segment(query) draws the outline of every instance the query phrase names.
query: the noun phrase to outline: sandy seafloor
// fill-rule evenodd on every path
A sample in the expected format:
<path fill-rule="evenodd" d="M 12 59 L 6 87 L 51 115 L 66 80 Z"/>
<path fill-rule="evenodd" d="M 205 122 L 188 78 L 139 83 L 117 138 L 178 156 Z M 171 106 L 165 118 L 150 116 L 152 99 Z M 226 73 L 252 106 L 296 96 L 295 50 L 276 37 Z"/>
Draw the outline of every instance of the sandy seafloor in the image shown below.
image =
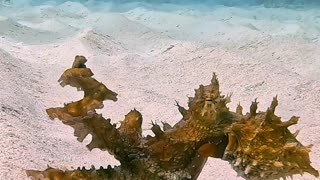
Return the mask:
<path fill-rule="evenodd" d="M 217 73 L 223 94 L 233 93 L 230 109 L 234 110 L 239 101 L 247 111 L 252 100 L 257 97 L 259 102 L 259 110 L 266 110 L 274 96 L 278 94 L 279 104 L 276 114 L 287 120 L 294 115 L 301 117 L 299 124 L 291 128 L 292 132 L 301 128 L 298 138 L 304 145 L 313 144 L 311 155 L 312 164 L 316 169 L 320 170 L 320 7 L 311 6 L 267 8 L 263 5 L 255 6 L 222 6 L 188 5 L 127 3 L 119 5 L 92 1 L 82 4 L 78 2 L 67 2 L 59 4 L 52 1 L 41 5 L 31 5 L 26 1 L 21 4 L 5 4 L 0 5 L 0 171 L 0 180 L 25 179 L 24 169 L 45 169 L 48 165 L 62 169 L 81 166 L 103 166 L 119 164 L 109 154 L 96 149 L 89 153 L 85 146 L 90 141 L 90 137 L 80 144 L 73 135 L 73 130 L 60 122 L 49 120 L 45 112 L 45 108 L 61 106 L 65 102 L 75 101 L 83 95 L 70 87 L 61 88 L 57 81 L 64 70 L 71 67 L 75 55 L 81 54 L 89 59 L 87 64 L 95 74 L 95 78 L 104 83 L 119 94 L 117 102 L 106 102 L 104 110 L 98 110 L 106 117 L 110 117 L 114 123 L 122 120 L 125 114 L 135 107 L 143 114 L 144 120 L 143 125 L 144 135 L 150 134 L 151 120 L 158 122 L 165 121 L 173 124 L 181 118 L 175 106 L 175 100 L 186 106 L 188 96 L 193 96 L 194 90 L 200 84 L 209 84 L 213 72 Z M 231 180 L 240 179 L 226 162 L 210 158 L 199 178 L 200 180 Z M 308 174 L 294 176 L 294 179 L 316 179 Z"/>

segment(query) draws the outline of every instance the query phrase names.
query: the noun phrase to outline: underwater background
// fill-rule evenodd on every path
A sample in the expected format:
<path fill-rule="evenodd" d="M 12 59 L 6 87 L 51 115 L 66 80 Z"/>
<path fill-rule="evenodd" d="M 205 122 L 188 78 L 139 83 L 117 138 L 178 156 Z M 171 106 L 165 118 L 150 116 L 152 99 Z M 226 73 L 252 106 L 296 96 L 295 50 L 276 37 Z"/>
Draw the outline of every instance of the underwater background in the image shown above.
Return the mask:
<path fill-rule="evenodd" d="M 133 0 L 78 0 L 77 2 L 87 3 L 88 2 L 101 1 L 106 2 L 123 3 L 136 2 L 154 4 L 168 3 L 173 4 L 178 4 L 182 5 L 187 4 L 196 4 L 217 5 L 236 6 L 253 5 L 263 5 L 269 7 L 291 6 L 311 5 L 315 5 L 320 3 L 316 0 L 200 0 L 185 0 L 187 1 L 179 0 L 139 0 L 141 1 Z M 10 4 L 26 4 L 24 3 L 39 4 L 49 2 L 48 0 L 3 0 L 4 3 Z M 50 1 L 52 2 L 59 3 L 63 3 L 68 1 L 66 0 L 57 0 L 55 1 Z"/>
<path fill-rule="evenodd" d="M 0 0 L 0 81 L 2 85 L 0 89 L 0 179 L 25 179 L 25 169 L 44 169 L 49 165 L 60 169 L 82 166 L 91 167 L 92 163 L 95 167 L 119 164 L 110 154 L 99 150 L 88 151 L 85 146 L 90 140 L 86 139 L 80 144 L 73 135 L 72 129 L 64 126 L 58 121 L 50 121 L 44 110 L 82 97 L 82 94 L 68 87 L 62 89 L 57 81 L 64 70 L 71 67 L 75 55 L 84 55 L 88 60 L 88 66 L 95 72 L 94 76 L 120 95 L 117 103 L 106 102 L 104 109 L 98 111 L 117 124 L 131 109 L 136 108 L 143 114 L 143 135 L 152 134 L 150 127 L 151 121 L 174 124 L 182 118 L 175 105 L 175 100 L 187 108 L 187 98 L 194 95 L 194 89 L 201 84 L 209 84 L 213 71 L 217 74 L 223 94 L 233 93 L 229 107 L 233 112 L 240 101 L 244 111 L 248 113 L 251 102 L 258 97 L 259 109 L 265 111 L 269 106 L 273 96 L 278 95 L 279 107 L 276 113 L 285 120 L 294 115 L 300 116 L 301 122 L 290 131 L 301 129 L 298 139 L 305 145 L 314 144 L 311 153 L 312 166 L 319 170 L 320 166 L 320 32 L 320 0 L 143 0 L 139 1 L 127 0 L 81 0 L 77 1 L 53 0 Z M 212 158 L 208 162 L 199 178 L 201 180 L 232 180 L 241 179 L 231 168 L 229 164 Z M 305 174 L 294 178 L 312 180 L 315 178 Z"/>
<path fill-rule="evenodd" d="M 224 31 L 232 27 L 236 27 L 238 31 L 242 31 L 241 36 L 245 34 L 249 33 L 251 37 L 258 33 L 268 34 L 274 36 L 285 36 L 298 37 L 310 40 L 317 41 L 320 29 L 320 1 L 314 0 L 211 0 L 206 0 L 202 1 L 192 0 L 185 1 L 179 0 L 146 0 L 142 1 L 122 0 L 107 1 L 99 0 L 87 0 L 71 1 L 59 0 L 55 1 L 35 0 L 2 0 L 2 4 L 0 4 L 0 15 L 8 17 L 22 24 L 44 29 L 51 30 L 68 26 L 79 30 L 85 28 L 81 23 L 74 24 L 68 20 L 82 20 L 86 21 L 97 14 L 118 13 L 127 18 L 144 26 L 168 35 L 173 38 L 178 39 L 184 39 L 200 41 L 212 41 L 211 37 L 223 34 L 226 37 L 235 31 Z M 63 19 L 63 17 L 75 17 L 72 19 Z M 40 25 L 46 20 L 45 26 Z M 51 25 L 56 27 L 52 29 Z M 88 25 L 87 28 L 92 26 Z"/>

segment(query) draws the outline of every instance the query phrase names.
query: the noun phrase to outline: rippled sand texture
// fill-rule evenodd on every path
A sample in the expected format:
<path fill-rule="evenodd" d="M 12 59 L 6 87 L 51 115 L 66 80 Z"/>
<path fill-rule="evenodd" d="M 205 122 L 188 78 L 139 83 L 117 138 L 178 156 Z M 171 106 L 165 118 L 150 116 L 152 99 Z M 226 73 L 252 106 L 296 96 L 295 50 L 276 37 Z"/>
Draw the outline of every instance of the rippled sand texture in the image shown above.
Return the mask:
<path fill-rule="evenodd" d="M 63 126 L 60 122 L 49 120 L 44 110 L 81 97 L 81 92 L 77 93 L 68 88 L 61 88 L 57 82 L 61 73 L 70 66 L 75 55 L 81 54 L 90 59 L 88 63 L 97 78 L 120 95 L 117 103 L 107 102 L 103 111 L 104 117 L 109 117 L 115 122 L 122 120 L 125 114 L 135 107 L 144 115 L 143 128 L 146 136 L 150 131 L 152 121 L 173 123 L 182 118 L 175 106 L 175 99 L 184 106 L 198 84 L 208 84 L 213 71 L 217 72 L 222 92 L 233 92 L 231 107 L 234 112 L 239 101 L 247 112 L 251 101 L 258 97 L 260 110 L 266 110 L 272 97 L 277 95 L 280 103 L 276 113 L 284 119 L 288 119 L 293 115 L 300 116 L 300 123 L 291 130 L 301 129 L 298 139 L 305 145 L 314 144 L 311 154 L 312 166 L 319 170 L 320 166 L 320 41 L 320 9 L 316 7 L 294 9 L 276 8 L 268 8 L 264 6 L 238 7 L 216 6 L 209 7 L 162 4 L 152 7 L 148 4 L 130 3 L 119 5 L 108 3 L 85 3 L 68 2 L 58 5 L 51 3 L 34 6 L 26 4 L 0 6 L 0 80 L 2 85 L 0 89 L 0 179 L 26 179 L 24 169 L 45 169 L 47 164 L 60 169 L 82 166 L 119 164 L 110 156 L 98 150 L 88 151 L 84 145 L 91 141 L 87 138 L 83 144 L 78 143 L 71 128 Z M 240 179 L 227 163 L 219 160 L 210 159 L 199 179 Z M 296 179 L 315 179 L 307 174 L 302 177 L 296 175 Z"/>

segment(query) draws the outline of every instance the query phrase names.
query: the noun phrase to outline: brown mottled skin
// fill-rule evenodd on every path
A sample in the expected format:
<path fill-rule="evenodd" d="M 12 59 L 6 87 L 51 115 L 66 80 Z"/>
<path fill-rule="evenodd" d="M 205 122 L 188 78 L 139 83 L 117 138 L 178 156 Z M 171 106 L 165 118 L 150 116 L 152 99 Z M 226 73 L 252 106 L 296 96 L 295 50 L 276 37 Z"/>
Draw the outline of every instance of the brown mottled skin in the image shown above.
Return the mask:
<path fill-rule="evenodd" d="M 49 167 L 43 171 L 28 170 L 26 175 L 38 179 L 70 180 L 75 179 L 102 179 L 123 179 L 127 180 L 146 179 L 197 179 L 208 157 L 220 158 L 229 161 L 233 168 L 245 179 L 276 179 L 298 173 L 307 172 L 315 176 L 319 176 L 318 171 L 311 167 L 309 157 L 310 147 L 304 147 L 286 127 L 296 123 L 298 118 L 294 117 L 287 122 L 281 122 L 280 118 L 273 114 L 278 103 L 276 96 L 267 112 L 256 113 L 258 102 L 254 101 L 250 108 L 250 113 L 242 114 L 242 108 L 240 104 L 235 112 L 231 112 L 226 105 L 230 102 L 230 96 L 222 96 L 219 91 L 219 83 L 214 73 L 210 84 L 205 86 L 201 85 L 195 92 L 195 97 L 189 98 L 188 109 L 182 107 L 177 103 L 178 109 L 184 118 L 173 126 L 163 122 L 163 131 L 158 124 L 153 124 L 152 130 L 156 136 L 142 137 L 142 115 L 135 109 L 126 115 L 119 128 L 101 115 L 96 113 L 95 109 L 103 108 L 103 100 L 110 100 L 117 101 L 117 94 L 93 78 L 93 74 L 90 69 L 85 66 L 86 58 L 82 56 L 76 56 L 72 68 L 65 71 L 59 80 L 62 86 L 69 85 L 84 91 L 84 98 L 79 101 L 70 103 L 62 107 L 46 109 L 50 119 L 58 118 L 65 124 L 75 128 L 75 135 L 81 143 L 88 134 L 92 134 L 92 141 L 87 146 L 89 150 L 96 148 L 105 150 L 114 155 L 116 159 L 120 161 L 121 166 L 96 169 L 93 166 L 90 170 L 82 169 L 63 171 Z"/>

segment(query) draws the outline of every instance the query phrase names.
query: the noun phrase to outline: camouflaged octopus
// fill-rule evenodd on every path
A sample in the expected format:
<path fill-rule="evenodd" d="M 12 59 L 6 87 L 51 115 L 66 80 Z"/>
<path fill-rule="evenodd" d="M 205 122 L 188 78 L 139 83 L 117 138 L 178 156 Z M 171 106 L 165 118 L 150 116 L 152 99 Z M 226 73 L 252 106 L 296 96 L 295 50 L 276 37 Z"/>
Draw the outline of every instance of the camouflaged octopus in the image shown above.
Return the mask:
<path fill-rule="evenodd" d="M 142 115 L 135 109 L 127 114 L 119 127 L 110 123 L 110 119 L 103 118 L 101 114 L 97 114 L 95 110 L 103 107 L 103 100 L 117 101 L 117 93 L 110 90 L 103 84 L 92 78 L 93 74 L 90 69 L 85 66 L 86 58 L 82 56 L 76 56 L 72 68 L 65 71 L 59 80 L 62 86 L 69 85 L 78 89 L 84 91 L 84 98 L 76 102 L 65 104 L 64 107 L 52 108 L 46 110 L 51 119 L 57 118 L 65 124 L 75 129 L 74 134 L 81 143 L 88 134 L 92 134 L 92 141 L 87 146 L 89 150 L 96 148 L 109 151 L 121 164 L 120 166 L 96 169 L 93 167 L 89 169 L 81 168 L 63 171 L 49 167 L 43 171 L 27 170 L 27 176 L 36 179 L 70 180 L 77 179 L 91 180 L 116 179 L 120 180 L 167 179 L 186 179 L 197 179 L 208 157 L 220 158 L 229 162 L 237 173 L 245 179 L 277 179 L 299 173 L 307 172 L 317 177 L 320 173 L 310 165 L 309 153 L 311 146 L 303 146 L 287 128 L 292 125 L 297 123 L 298 117 L 292 117 L 288 122 L 282 122 L 279 117 L 274 114 L 278 102 L 276 96 L 266 112 L 257 112 L 257 101 L 252 102 L 249 113 L 242 115 L 242 108 L 239 104 L 235 112 L 231 112 L 227 106 L 231 96 L 224 96 L 220 94 L 218 81 L 214 73 L 210 84 L 205 86 L 201 85 L 195 92 L 195 97 L 189 98 L 188 109 L 181 107 L 177 102 L 177 107 L 183 118 L 173 126 L 164 122 L 162 130 L 158 124 L 153 124 L 152 130 L 155 136 L 142 137 Z"/>

